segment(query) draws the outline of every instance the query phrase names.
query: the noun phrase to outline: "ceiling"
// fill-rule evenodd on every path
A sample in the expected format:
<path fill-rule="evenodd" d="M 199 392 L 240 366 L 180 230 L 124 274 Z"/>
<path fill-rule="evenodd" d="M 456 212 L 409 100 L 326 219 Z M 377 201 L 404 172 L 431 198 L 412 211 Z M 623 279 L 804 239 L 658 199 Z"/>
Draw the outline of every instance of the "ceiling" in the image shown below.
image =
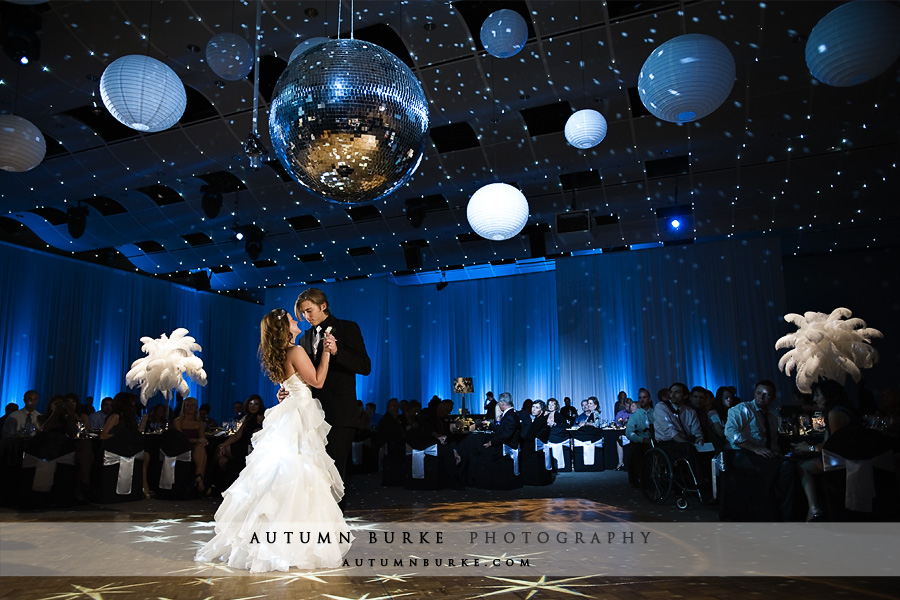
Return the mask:
<path fill-rule="evenodd" d="M 527 265 L 576 252 L 637 250 L 648 247 L 763 235 L 782 235 L 785 254 L 807 254 L 892 244 L 900 216 L 897 199 L 900 120 L 900 66 L 897 61 L 883 74 L 854 88 L 833 88 L 813 81 L 803 60 L 806 39 L 815 23 L 840 2 L 677 2 L 521 1 L 516 2 L 356 1 L 353 35 L 385 46 L 410 64 L 429 101 L 431 130 L 423 161 L 409 182 L 381 201 L 352 207 L 320 200 L 289 179 L 272 153 L 266 117 L 272 88 L 294 46 L 310 37 L 338 37 L 338 2 L 262 1 L 260 133 L 271 160 L 253 172 L 241 147 L 252 126 L 253 79 L 222 83 L 204 62 L 204 46 L 214 34 L 235 31 L 251 41 L 257 3 L 213 1 L 52 1 L 32 7 L 0 2 L 3 20 L 39 17 L 40 58 L 25 66 L 0 53 L 0 112 L 12 112 L 35 123 L 47 137 L 48 151 L 43 163 L 26 173 L 0 172 L 0 239 L 213 290 L 246 295 L 270 286 L 385 274 L 431 282 L 444 270 L 448 278 L 465 277 L 487 265 Z M 682 33 L 705 33 L 722 40 L 734 56 L 738 74 L 731 94 L 719 109 L 696 123 L 681 125 L 656 120 L 639 102 L 635 88 L 642 63 L 657 45 Z M 180 122 L 162 133 L 140 133 L 117 124 L 101 104 L 98 80 L 107 64 L 123 55 L 147 53 L 171 66 L 188 88 L 188 109 Z M 467 200 L 480 186 L 500 180 L 518 186 L 529 200 L 530 216 L 521 236 L 493 243 L 474 235 L 466 219 Z M 525 15 L 532 29 L 526 49 L 510 59 L 493 58 L 482 49 L 477 32 L 486 13 L 508 7 Z M 568 146 L 562 131 L 567 115 L 586 107 L 603 112 L 610 126 L 605 141 L 590 150 Z M 234 236 L 233 225 L 255 225 L 264 233 L 260 255 L 253 261 Z M 206 218 L 201 203 L 205 184 L 223 188 L 223 207 L 217 218 Z M 86 232 L 76 240 L 68 234 L 66 211 L 80 203 L 87 207 Z M 558 214 L 587 210 L 591 229 L 564 232 L 557 227 Z M 691 209 L 680 232 L 671 232 L 665 217 L 685 206 Z M 349 37 L 350 1 L 342 3 L 342 37 Z"/>

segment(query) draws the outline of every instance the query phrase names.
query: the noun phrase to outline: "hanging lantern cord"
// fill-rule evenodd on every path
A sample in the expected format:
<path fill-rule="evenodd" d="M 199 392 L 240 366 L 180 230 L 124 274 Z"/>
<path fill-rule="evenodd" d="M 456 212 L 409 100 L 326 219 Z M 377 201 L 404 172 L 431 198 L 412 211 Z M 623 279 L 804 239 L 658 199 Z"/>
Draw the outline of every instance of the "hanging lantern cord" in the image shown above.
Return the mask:
<path fill-rule="evenodd" d="M 247 139 L 244 143 L 243 148 L 249 159 L 251 170 L 259 170 L 263 157 L 269 152 L 262 143 L 258 134 L 258 111 L 259 99 L 260 57 L 259 53 L 260 49 L 261 25 L 261 0 L 257 0 L 255 46 L 254 59 L 255 63 L 254 68 L 254 83 L 253 100 L 252 129 Z"/>

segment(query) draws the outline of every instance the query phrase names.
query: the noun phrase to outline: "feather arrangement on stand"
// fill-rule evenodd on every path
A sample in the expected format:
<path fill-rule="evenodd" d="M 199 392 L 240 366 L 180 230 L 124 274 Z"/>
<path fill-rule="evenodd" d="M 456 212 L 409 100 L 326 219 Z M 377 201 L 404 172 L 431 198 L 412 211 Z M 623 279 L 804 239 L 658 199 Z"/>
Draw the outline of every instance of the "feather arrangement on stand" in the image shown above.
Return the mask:
<path fill-rule="evenodd" d="M 846 308 L 837 308 L 829 314 L 808 311 L 802 315 L 791 313 L 784 316 L 784 320 L 799 327 L 796 332 L 781 337 L 775 344 L 776 350 L 791 348 L 779 361 L 778 366 L 789 377 L 796 368 L 796 386 L 802 393 L 810 393 L 812 384 L 821 378 L 830 379 L 843 383 L 849 373 L 857 383 L 860 378 L 860 369 L 872 367 L 878 360 L 878 353 L 871 345 L 871 339 L 884 337 L 879 330 L 867 327 L 866 323 L 858 318 L 851 318 L 852 312 Z"/>
<path fill-rule="evenodd" d="M 205 386 L 207 382 L 207 376 L 201 359 L 194 355 L 194 351 L 203 351 L 201 347 L 185 328 L 176 328 L 169 337 L 164 333 L 157 340 L 146 336 L 139 339 L 143 343 L 142 350 L 147 356 L 136 360 L 132 363 L 130 371 L 126 375 L 126 383 L 129 388 L 141 387 L 141 402 L 146 406 L 148 399 L 160 391 L 168 401 L 172 388 L 183 396 L 187 396 L 190 388 L 184 378 L 185 374 L 198 384 Z"/>

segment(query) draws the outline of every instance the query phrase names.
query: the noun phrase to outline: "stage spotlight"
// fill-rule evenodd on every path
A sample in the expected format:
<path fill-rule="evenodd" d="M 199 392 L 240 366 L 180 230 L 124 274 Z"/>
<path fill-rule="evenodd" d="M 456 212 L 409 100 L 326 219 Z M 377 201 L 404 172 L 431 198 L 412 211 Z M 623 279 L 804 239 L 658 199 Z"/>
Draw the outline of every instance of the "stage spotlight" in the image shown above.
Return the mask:
<path fill-rule="evenodd" d="M 203 194 L 201 204 L 203 212 L 208 218 L 212 219 L 219 215 L 223 202 L 222 192 L 209 185 L 205 185 L 200 188 L 200 190 Z"/>
<path fill-rule="evenodd" d="M 235 233 L 235 236 L 238 241 L 242 241 L 244 238 L 244 234 L 241 232 L 239 231 Z"/>
<path fill-rule="evenodd" d="M 256 260 L 260 256 L 263 246 L 264 231 L 256 225 L 251 224 L 249 225 L 237 225 L 232 228 L 235 233 L 236 240 L 245 241 L 245 251 L 252 260 Z"/>
<path fill-rule="evenodd" d="M 670 227 L 675 230 L 678 230 L 681 226 L 681 222 L 678 218 L 673 218 L 670 222 Z"/>
<path fill-rule="evenodd" d="M 67 229 L 69 234 L 72 239 L 78 239 L 84 234 L 86 227 L 86 220 L 90 210 L 84 206 L 79 206 L 77 207 L 69 208 L 67 211 L 68 222 L 67 220 Z"/>
<path fill-rule="evenodd" d="M 437 291 L 441 291 L 445 289 L 448 285 L 448 283 L 446 280 L 446 276 L 445 272 L 442 272 L 441 280 L 436 285 L 436 287 Z"/>

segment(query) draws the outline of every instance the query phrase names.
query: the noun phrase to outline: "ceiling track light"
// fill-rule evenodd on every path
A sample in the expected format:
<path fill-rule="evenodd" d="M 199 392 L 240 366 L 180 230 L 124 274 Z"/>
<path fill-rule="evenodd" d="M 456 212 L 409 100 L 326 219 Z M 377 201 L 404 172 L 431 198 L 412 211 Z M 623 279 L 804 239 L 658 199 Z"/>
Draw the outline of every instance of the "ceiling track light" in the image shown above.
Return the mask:
<path fill-rule="evenodd" d="M 87 207 L 79 205 L 80 206 L 69 208 L 67 211 L 67 229 L 69 234 L 73 240 L 81 237 L 84 233 L 86 229 L 86 222 L 89 211 Z"/>
<path fill-rule="evenodd" d="M 449 284 L 446 279 L 446 273 L 442 270 L 441 279 L 436 285 L 437 292 L 438 291 L 443 291 Z"/>
<path fill-rule="evenodd" d="M 223 196 L 220 189 L 208 184 L 201 187 L 200 190 L 203 194 L 201 202 L 202 209 L 207 218 L 213 219 L 217 217 L 223 205 Z"/>

